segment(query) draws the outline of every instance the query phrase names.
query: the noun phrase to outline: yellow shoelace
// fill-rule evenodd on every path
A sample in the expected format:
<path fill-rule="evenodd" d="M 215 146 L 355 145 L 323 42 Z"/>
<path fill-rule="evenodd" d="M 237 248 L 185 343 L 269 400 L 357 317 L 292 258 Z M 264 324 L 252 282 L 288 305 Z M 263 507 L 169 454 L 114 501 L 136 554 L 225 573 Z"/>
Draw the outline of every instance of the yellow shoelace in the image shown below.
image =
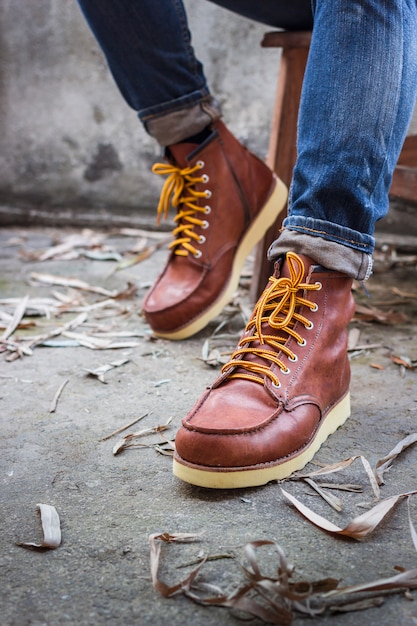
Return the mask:
<path fill-rule="evenodd" d="M 192 241 L 200 244 L 204 243 L 205 238 L 196 234 L 193 229 L 196 225 L 205 229 L 209 226 L 207 221 L 196 216 L 200 214 L 207 214 L 211 211 L 209 206 L 199 206 L 196 202 L 201 198 L 210 198 L 212 193 L 208 190 L 198 191 L 194 188 L 195 184 L 208 182 L 207 175 L 197 176 L 193 175 L 204 167 L 204 163 L 200 160 L 195 166 L 182 169 L 174 165 L 162 163 L 156 163 L 152 168 L 152 173 L 167 176 L 161 194 L 157 210 L 157 223 L 159 224 L 162 216 L 165 220 L 168 215 L 170 204 L 178 211 L 174 219 L 178 225 L 173 231 L 174 240 L 169 244 L 169 248 L 174 250 L 177 255 L 186 256 L 190 253 L 197 257 L 201 256 L 201 251 L 196 248 Z"/>
<path fill-rule="evenodd" d="M 310 284 L 301 282 L 304 275 L 304 265 L 301 259 L 294 253 L 289 252 L 286 257 L 290 274 L 290 277 L 270 278 L 270 283 L 261 296 L 256 306 L 252 317 L 246 327 L 246 331 L 253 334 L 242 337 L 230 361 L 223 366 L 222 372 L 226 372 L 230 368 L 235 368 L 229 373 L 228 378 L 241 378 L 264 384 L 264 376 L 270 378 L 274 386 L 279 387 L 280 382 L 276 374 L 270 370 L 271 366 L 274 362 L 283 373 L 288 373 L 289 369 L 285 363 L 277 357 L 277 350 L 282 352 L 294 363 L 298 358 L 285 344 L 290 335 L 301 345 L 305 345 L 305 340 L 294 328 L 296 321 L 300 322 L 306 328 L 312 328 L 312 322 L 296 311 L 303 305 L 313 311 L 317 311 L 317 305 L 302 297 L 302 291 L 307 290 L 321 290 L 321 283 Z M 266 323 L 271 328 L 278 331 L 277 335 L 263 334 L 262 325 Z M 245 355 L 253 355 L 258 357 L 255 361 L 245 360 Z M 252 347 L 255 342 L 260 345 Z"/>

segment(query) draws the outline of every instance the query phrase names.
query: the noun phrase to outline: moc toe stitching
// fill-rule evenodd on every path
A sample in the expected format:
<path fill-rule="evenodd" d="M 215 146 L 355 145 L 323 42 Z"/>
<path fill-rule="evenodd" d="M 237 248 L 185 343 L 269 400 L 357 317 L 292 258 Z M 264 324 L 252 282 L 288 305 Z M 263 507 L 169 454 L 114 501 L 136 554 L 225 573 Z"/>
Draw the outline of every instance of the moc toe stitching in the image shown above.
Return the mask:
<path fill-rule="evenodd" d="M 307 407 L 305 403 L 289 411 L 280 406 L 269 423 L 239 432 L 229 432 L 225 431 L 209 432 L 191 427 L 185 423 L 180 440 L 177 445 L 177 455 L 186 462 L 202 467 L 222 467 L 226 468 L 245 467 L 254 467 L 263 464 L 277 464 L 290 457 L 295 456 L 307 448 L 314 439 L 323 421 L 322 412 L 316 402 L 311 399 L 309 403 L 313 412 L 307 426 L 305 416 L 298 417 L 296 411 L 301 407 L 305 411 Z M 299 435 L 295 441 L 293 431 L 302 420 L 304 424 L 304 429 L 299 428 Z"/>
<path fill-rule="evenodd" d="M 325 440 L 350 415 L 349 396 L 350 368 L 347 353 L 347 324 L 354 310 L 350 279 L 339 273 L 333 273 L 312 264 L 310 259 L 290 253 L 283 266 L 276 265 L 276 275 L 261 297 L 236 351 L 218 379 L 184 420 L 177 437 L 176 474 L 186 481 L 204 486 L 239 487 L 261 484 L 277 478 L 284 478 L 307 463 Z M 196 471 L 178 470 L 178 463 L 193 465 Z M 273 472 L 249 471 L 263 467 L 277 467 Z M 299 337 L 308 336 L 307 346 L 302 347 Z M 304 263 L 308 264 L 308 270 L 304 272 Z M 215 476 L 217 468 L 222 477 Z M 318 289 L 318 278 L 323 286 Z M 279 391 L 275 381 L 280 381 Z"/>

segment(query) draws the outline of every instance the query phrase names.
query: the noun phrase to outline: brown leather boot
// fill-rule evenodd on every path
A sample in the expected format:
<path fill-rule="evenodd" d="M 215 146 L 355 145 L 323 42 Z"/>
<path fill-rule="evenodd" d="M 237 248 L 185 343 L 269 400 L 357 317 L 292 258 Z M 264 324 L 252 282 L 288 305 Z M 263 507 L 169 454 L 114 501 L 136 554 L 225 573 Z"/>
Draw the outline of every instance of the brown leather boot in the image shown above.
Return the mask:
<path fill-rule="evenodd" d="M 310 258 L 288 253 L 281 267 L 277 262 L 275 271 L 259 301 L 231 360 L 223 368 L 223 373 L 205 393 L 186 417 L 177 435 L 173 473 L 186 482 L 210 488 L 237 488 L 264 484 L 272 480 L 283 479 L 309 462 L 328 436 L 344 423 L 350 413 L 349 393 L 350 369 L 347 353 L 347 326 L 354 312 L 354 302 L 351 292 L 352 280 L 345 275 L 316 266 Z"/>
<path fill-rule="evenodd" d="M 175 220 L 177 225 L 173 232 L 175 238 L 170 246 L 171 252 L 165 268 L 145 298 L 143 305 L 144 315 L 156 335 L 171 339 L 184 339 L 196 333 L 221 312 L 237 288 L 241 269 L 247 256 L 285 205 L 287 197 L 286 186 L 276 178 L 265 164 L 240 144 L 219 120 L 214 125 L 212 134 L 200 145 L 181 143 L 168 148 L 171 164 L 155 164 L 154 172 L 168 176 L 162 192 L 157 215 L 168 214 L 171 197 L 173 207 L 177 209 Z"/>

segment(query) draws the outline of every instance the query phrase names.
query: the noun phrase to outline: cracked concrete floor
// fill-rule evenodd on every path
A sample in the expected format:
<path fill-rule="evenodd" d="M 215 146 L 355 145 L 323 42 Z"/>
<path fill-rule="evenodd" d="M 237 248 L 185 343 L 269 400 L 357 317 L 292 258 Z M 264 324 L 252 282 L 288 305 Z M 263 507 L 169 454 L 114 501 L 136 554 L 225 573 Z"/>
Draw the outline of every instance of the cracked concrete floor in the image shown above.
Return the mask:
<path fill-rule="evenodd" d="M 140 301 L 167 253 L 162 249 L 139 264 L 112 274 L 116 262 L 81 257 L 70 260 L 35 261 L 29 254 L 50 248 L 54 237 L 63 233 L 50 229 L 3 228 L 0 232 L 2 310 L 12 313 L 15 305 L 4 305 L 6 298 L 51 298 L 54 290 L 68 296 L 68 289 L 40 283 L 30 278 L 33 272 L 75 277 L 110 290 L 123 291 L 129 281 L 139 287 L 135 297 L 120 301 L 120 310 L 91 310 L 82 332 L 123 330 L 135 346 L 116 349 L 94 350 L 68 342 L 35 347 L 33 354 L 9 362 L 0 353 L 1 425 L 1 481 L 0 622 L 2 626 L 45 625 L 212 625 L 241 623 L 240 616 L 225 609 L 200 607 L 181 595 L 167 600 L 159 596 L 151 586 L 148 535 L 157 532 L 204 532 L 198 544 L 164 546 L 161 577 L 174 583 L 187 571 L 179 566 L 197 558 L 201 552 L 236 557 L 211 561 L 202 569 L 202 578 L 229 590 L 242 579 L 239 562 L 244 544 L 257 539 L 273 539 L 282 547 L 301 578 L 313 580 L 331 575 L 349 585 L 395 574 L 394 567 L 414 568 L 417 558 L 410 533 L 406 503 L 401 502 L 371 535 L 362 542 L 332 537 L 309 523 L 284 499 L 277 483 L 254 489 L 220 492 L 195 488 L 179 482 L 171 474 L 171 458 L 150 447 L 132 448 L 114 457 L 111 451 L 118 437 L 103 440 L 104 436 L 146 413 L 138 428 L 152 427 L 173 419 L 166 436 L 172 438 L 183 416 L 220 367 L 207 365 L 202 356 L 214 327 L 222 320 L 227 321 L 216 347 L 220 353 L 231 349 L 243 325 L 241 314 L 223 315 L 193 339 L 177 343 L 150 339 L 148 327 L 140 316 Z M 358 350 L 352 351 L 352 418 L 323 445 L 315 460 L 326 465 L 360 453 L 373 465 L 407 434 L 417 431 L 417 372 L 392 362 L 391 355 L 417 360 L 417 299 L 399 297 L 391 288 L 416 294 L 416 267 L 397 268 L 374 276 L 369 283 L 370 301 L 358 288 L 357 301 L 408 316 L 390 325 L 355 320 L 350 327 L 359 329 Z M 417 604 L 401 594 L 387 596 L 382 607 L 354 613 L 323 615 L 313 619 L 318 626 L 403 625 L 417 624 Z M 303 483 L 287 482 L 286 489 L 340 526 L 372 505 L 373 496 L 360 463 L 345 471 L 338 481 L 362 484 L 363 493 L 340 493 L 345 509 L 338 515 Z M 57 550 L 38 552 L 22 549 L 15 542 L 39 539 L 41 533 L 36 511 L 37 503 L 53 504 L 60 515 L 63 541 Z M 416 450 L 410 447 L 394 464 L 382 489 L 383 498 L 417 488 Z M 43 315 L 32 318 L 38 325 L 19 334 L 42 333 L 73 318 L 75 313 L 49 320 Z M 104 384 L 85 372 L 124 358 L 129 362 L 106 372 Z M 105 241 L 117 250 L 126 249 L 128 238 L 114 235 Z M 265 566 L 272 569 L 275 563 L 273 551 L 266 549 Z M 250 308 L 247 291 L 241 288 L 240 301 L 244 310 Z M 65 380 L 55 411 L 50 413 L 51 401 Z M 162 440 L 159 434 L 142 439 L 145 444 Z M 82 291 L 83 302 L 91 303 L 95 296 Z M 417 521 L 417 502 L 411 501 L 412 518 Z M 293 621 L 296 626 L 310 622 L 299 616 Z"/>

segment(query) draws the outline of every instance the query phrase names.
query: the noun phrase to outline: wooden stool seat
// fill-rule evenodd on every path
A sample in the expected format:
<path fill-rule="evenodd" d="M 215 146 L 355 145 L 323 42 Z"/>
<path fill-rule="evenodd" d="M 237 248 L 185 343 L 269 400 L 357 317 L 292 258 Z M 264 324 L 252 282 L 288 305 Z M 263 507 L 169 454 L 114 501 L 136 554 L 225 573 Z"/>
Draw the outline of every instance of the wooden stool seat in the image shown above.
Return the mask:
<path fill-rule="evenodd" d="M 289 188 L 296 159 L 297 120 L 302 86 L 311 40 L 311 31 L 276 31 L 266 33 L 261 43 L 262 47 L 282 48 L 280 63 L 268 154 L 266 162 Z M 394 175 L 390 194 L 409 201 L 417 202 L 417 136 L 409 136 L 406 140 Z M 251 299 L 255 301 L 263 290 L 273 270 L 272 264 L 267 260 L 267 250 L 277 237 L 286 213 L 286 207 L 278 216 L 274 224 L 270 227 L 257 247 L 250 293 Z"/>

